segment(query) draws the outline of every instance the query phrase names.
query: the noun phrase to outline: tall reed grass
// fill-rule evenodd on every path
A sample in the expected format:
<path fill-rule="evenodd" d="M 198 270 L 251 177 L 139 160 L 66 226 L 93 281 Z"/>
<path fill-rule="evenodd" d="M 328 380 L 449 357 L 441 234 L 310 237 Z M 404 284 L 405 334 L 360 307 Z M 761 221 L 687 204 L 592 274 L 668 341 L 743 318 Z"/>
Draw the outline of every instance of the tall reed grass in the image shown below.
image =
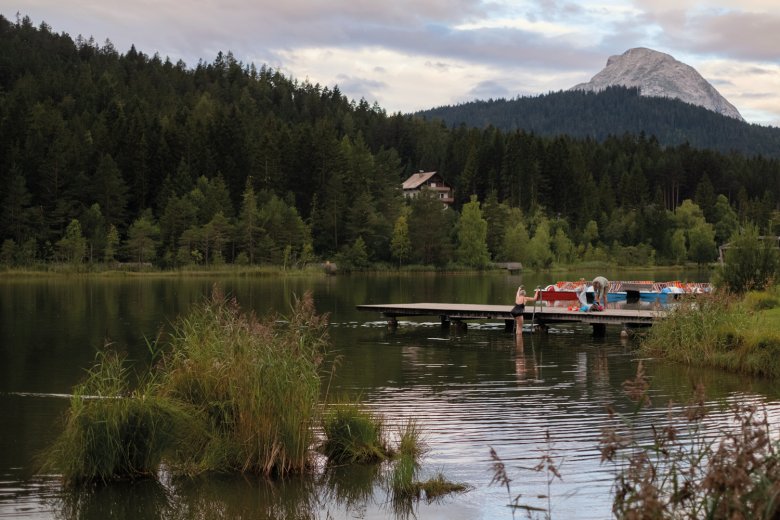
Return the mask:
<path fill-rule="evenodd" d="M 235 471 L 273 476 L 305 471 L 309 462 L 309 449 L 313 441 L 312 427 L 316 417 L 320 388 L 319 368 L 327 345 L 326 317 L 316 316 L 310 292 L 297 302 L 285 324 L 273 318 L 260 322 L 253 313 L 242 313 L 236 301 L 227 299 L 216 288 L 211 300 L 177 323 L 171 338 L 169 354 L 162 360 L 161 394 L 195 409 L 207 419 L 208 439 L 202 447 L 181 461 L 186 471 Z"/>
<path fill-rule="evenodd" d="M 745 519 L 772 519 L 780 517 L 780 457 L 778 441 L 772 438 L 767 413 L 749 402 L 732 404 L 732 423 L 720 427 L 717 437 L 708 434 L 706 420 L 708 411 L 704 404 L 704 388 L 700 385 L 696 387 L 688 404 L 675 410 L 671 405 L 666 423 L 652 426 L 648 434 L 641 431 L 636 420 L 639 411 L 649 405 L 648 393 L 649 385 L 640 362 L 635 379 L 623 383 L 628 397 L 636 403 L 633 414 L 621 417 L 609 409 L 613 424 L 603 428 L 601 444 L 602 462 L 612 462 L 617 469 L 614 489 L 613 512 L 616 518 Z"/>
<path fill-rule="evenodd" d="M 143 478 L 154 476 L 163 457 L 175 453 L 203 432 L 196 412 L 155 393 L 155 383 L 148 378 L 135 389 L 131 389 L 129 373 L 124 359 L 110 351 L 100 351 L 96 357 L 96 363 L 89 371 L 86 380 L 74 389 L 63 431 L 54 444 L 41 454 L 42 471 L 59 473 L 67 484 L 76 485 L 84 483 Z"/>
<path fill-rule="evenodd" d="M 111 353 L 100 353 L 85 382 L 75 387 L 63 433 L 42 456 L 44 469 L 60 472 L 68 484 L 155 476 L 163 459 L 175 472 L 191 475 L 204 472 L 240 472 L 271 476 L 302 472 L 308 468 L 320 389 L 319 369 L 328 343 L 326 318 L 315 314 L 311 293 L 298 300 L 285 322 L 272 317 L 260 322 L 253 314 L 242 313 L 234 300 L 225 298 L 216 287 L 210 299 L 177 322 L 157 365 L 134 387 L 123 359 Z"/>
<path fill-rule="evenodd" d="M 656 322 L 642 342 L 641 347 L 645 354 L 662 357 L 682 363 L 713 367 L 760 376 L 780 377 L 780 332 L 768 315 L 762 311 L 775 305 L 776 297 L 769 295 L 748 295 L 745 299 L 719 293 L 711 295 L 698 295 L 694 301 L 685 302 L 668 312 L 665 318 Z"/>

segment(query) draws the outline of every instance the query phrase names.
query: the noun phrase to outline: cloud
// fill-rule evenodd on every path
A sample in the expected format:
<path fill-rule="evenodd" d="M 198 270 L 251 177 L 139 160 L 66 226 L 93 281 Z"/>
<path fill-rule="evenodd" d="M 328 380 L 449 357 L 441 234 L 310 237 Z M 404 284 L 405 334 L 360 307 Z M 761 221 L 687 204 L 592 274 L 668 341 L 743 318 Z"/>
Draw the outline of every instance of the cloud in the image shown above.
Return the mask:
<path fill-rule="evenodd" d="M 474 99 L 490 99 L 507 98 L 512 97 L 512 95 L 505 86 L 506 85 L 493 80 L 486 80 L 474 85 L 468 92 L 468 97 Z"/>
<path fill-rule="evenodd" d="M 190 0 L 186 9 L 172 0 L 128 0 L 118 3 L 95 0 L 25 0 L 25 12 L 36 24 L 45 20 L 55 31 L 94 37 L 99 44 L 109 37 L 119 52 L 126 52 L 133 43 L 139 52 L 184 60 L 191 68 L 200 61 L 212 62 L 218 52 L 232 51 L 236 59 L 244 63 L 266 64 L 292 77 L 330 86 L 337 84 L 348 97 L 378 101 L 386 110 L 410 111 L 484 96 L 535 95 L 569 88 L 592 77 L 605 66 L 607 58 L 639 45 L 665 52 L 695 68 L 745 114 L 758 113 L 761 121 L 780 119 L 780 108 L 758 93 L 780 92 L 777 77 L 780 56 L 774 46 L 780 30 L 780 4 L 761 0 L 631 0 L 402 0 L 381 3 L 374 0 L 334 0 L 327 2 L 308 0 Z M 0 12 L 13 20 L 16 11 L 0 1 Z"/>

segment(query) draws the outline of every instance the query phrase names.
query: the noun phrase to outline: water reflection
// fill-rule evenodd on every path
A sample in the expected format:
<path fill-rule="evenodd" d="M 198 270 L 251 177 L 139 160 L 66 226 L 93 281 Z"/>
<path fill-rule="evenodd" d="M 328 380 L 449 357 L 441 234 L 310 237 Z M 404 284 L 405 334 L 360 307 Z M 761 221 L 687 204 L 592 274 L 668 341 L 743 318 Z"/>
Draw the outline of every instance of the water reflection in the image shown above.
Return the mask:
<path fill-rule="evenodd" d="M 86 520 L 156 518 L 177 519 L 210 518 L 253 519 L 260 518 L 299 519 L 366 518 L 379 514 L 384 518 L 391 517 L 402 520 L 416 517 L 421 498 L 427 505 L 445 499 L 437 498 L 426 501 L 423 497 L 400 495 L 395 492 L 391 483 L 392 463 L 364 465 L 326 466 L 321 472 L 280 480 L 220 475 L 192 478 L 172 478 L 163 476 L 161 480 L 148 480 L 112 483 L 87 489 L 60 492 L 48 499 L 48 507 L 59 520 Z"/>
<path fill-rule="evenodd" d="M 610 424 L 604 405 L 611 403 L 619 412 L 630 413 L 633 405 L 624 398 L 620 384 L 636 373 L 636 338 L 621 338 L 615 328 L 595 339 L 589 326 L 554 326 L 545 334 L 514 334 L 504 331 L 503 323 L 469 323 L 468 329 L 442 328 L 438 321 L 403 320 L 397 329 L 388 329 L 381 316 L 357 312 L 354 305 L 367 303 L 440 302 L 507 304 L 519 282 L 532 287 L 546 280 L 500 275 L 427 275 L 353 276 L 318 278 L 227 278 L 222 285 L 242 306 L 262 314 L 288 311 L 295 295 L 313 289 L 318 311 L 331 313 L 332 355 L 339 358 L 322 391 L 359 398 L 392 426 L 414 417 L 427 436 L 430 450 L 421 467 L 421 481 L 441 471 L 448 480 L 471 484 L 472 491 L 433 503 L 395 501 L 385 483 L 388 468 L 320 468 L 316 478 L 273 482 L 220 477 L 118 485 L 73 496 L 63 496 L 55 478 L 35 476 L 34 457 L 61 428 L 59 421 L 68 401 L 50 394 L 67 394 L 80 379 L 107 337 L 141 364 L 148 359 L 145 341 L 209 293 L 214 280 L 52 280 L 0 283 L 0 516 L 79 518 L 173 518 L 198 517 L 382 518 L 399 515 L 451 520 L 509 518 L 506 490 L 491 485 L 489 445 L 499 452 L 524 497 L 547 494 L 547 476 L 521 469 L 535 466 L 550 440 L 561 459 L 562 478 L 551 485 L 553 518 L 609 518 L 613 469 L 601 464 L 598 444 L 602 427 Z M 779 389 L 774 382 L 645 359 L 653 406 L 638 419 L 641 435 L 666 419 L 668 402 L 686 403 L 696 382 L 705 384 L 713 431 L 730 419 L 720 406 L 741 398 L 767 408 L 772 423 L 780 421 Z"/>

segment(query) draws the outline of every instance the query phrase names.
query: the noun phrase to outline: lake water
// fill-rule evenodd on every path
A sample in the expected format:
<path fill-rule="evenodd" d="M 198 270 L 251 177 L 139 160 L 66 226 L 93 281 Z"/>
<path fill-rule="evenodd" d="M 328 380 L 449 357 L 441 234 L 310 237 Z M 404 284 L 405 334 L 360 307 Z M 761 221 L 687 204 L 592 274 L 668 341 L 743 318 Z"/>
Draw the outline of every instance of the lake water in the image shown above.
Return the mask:
<path fill-rule="evenodd" d="M 549 493 L 553 518 L 610 518 L 613 465 L 601 464 L 598 444 L 602 427 L 608 424 L 606 403 L 626 412 L 632 407 L 622 393 L 621 383 L 634 375 L 638 361 L 635 340 L 620 338 L 619 329 L 608 327 L 606 337 L 593 337 L 589 326 L 565 325 L 552 327 L 547 334 L 524 334 L 520 345 L 501 322 L 471 322 L 466 330 L 442 327 L 437 318 L 401 320 L 399 328 L 391 330 L 379 315 L 354 310 L 358 304 L 425 302 L 511 304 L 519 282 L 532 289 L 568 276 L 489 274 L 408 274 L 320 277 L 130 278 L 94 279 L 49 278 L 0 280 L 0 518 L 329 518 L 512 519 L 509 499 L 521 494 L 520 503 L 546 509 L 548 501 L 537 496 Z M 422 460 L 420 479 L 442 472 L 448 480 L 469 484 L 471 490 L 433 502 L 396 503 L 380 478 L 386 467 L 349 467 L 280 482 L 222 476 L 188 480 L 162 475 L 161 482 L 118 484 L 80 493 L 63 492 L 56 475 L 37 475 L 35 456 L 57 436 L 72 386 L 79 382 L 106 338 L 140 364 L 148 361 L 146 342 L 207 295 L 216 281 L 245 308 L 263 314 L 288 311 L 296 296 L 312 290 L 318 311 L 330 313 L 332 348 L 339 358 L 334 374 L 322 387 L 332 395 L 358 397 L 393 426 L 414 417 L 422 427 L 429 450 Z M 774 424 L 780 419 L 780 395 L 772 382 L 646 360 L 654 406 L 640 416 L 640 425 L 663 420 L 668 400 L 686 401 L 695 382 L 703 382 L 707 389 L 714 435 L 730 414 L 722 406 L 738 399 L 764 404 Z M 606 273 L 614 279 L 669 279 L 706 280 L 706 273 Z M 511 477 L 510 490 L 492 483 L 490 447 L 501 456 Z M 548 474 L 531 470 L 545 453 L 553 458 L 562 477 L 548 485 Z"/>

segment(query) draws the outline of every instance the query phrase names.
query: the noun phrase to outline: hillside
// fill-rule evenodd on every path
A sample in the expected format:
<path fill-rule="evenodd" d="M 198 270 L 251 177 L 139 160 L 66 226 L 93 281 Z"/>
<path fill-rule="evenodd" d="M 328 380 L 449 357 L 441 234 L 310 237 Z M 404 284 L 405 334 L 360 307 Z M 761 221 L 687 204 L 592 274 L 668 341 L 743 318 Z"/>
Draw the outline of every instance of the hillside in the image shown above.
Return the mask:
<path fill-rule="evenodd" d="M 725 153 L 738 152 L 748 155 L 780 157 L 780 128 L 749 124 L 676 99 L 641 96 L 638 88 L 614 86 L 599 92 L 577 90 L 556 92 L 534 97 L 478 101 L 452 106 L 444 106 L 418 112 L 414 115 L 430 120 L 440 120 L 449 126 L 465 125 L 482 129 L 490 125 L 505 131 L 522 130 L 544 136 L 568 135 L 575 138 L 590 138 L 602 141 L 609 136 L 626 134 L 654 136 L 663 146 L 675 146 L 687 143 L 696 148 L 709 149 Z"/>
<path fill-rule="evenodd" d="M 355 265 L 417 263 L 444 265 L 463 260 L 461 216 L 470 215 L 477 230 L 487 224 L 489 258 L 547 266 L 552 262 L 621 258 L 632 264 L 715 258 L 714 243 L 725 241 L 738 222 L 755 221 L 777 235 L 780 194 L 780 159 L 713 152 L 683 144 L 666 148 L 648 134 L 621 134 L 598 141 L 568 136 L 544 137 L 541 133 L 459 125 L 454 128 L 407 114 L 388 115 L 380 106 L 347 99 L 337 88 L 297 81 L 267 67 L 241 64 L 228 51 L 192 68 L 134 48 L 121 54 L 112 44 L 53 32 L 45 23 L 35 28 L 27 17 L 12 23 L 0 16 L 0 270 L 10 265 L 149 263 L 165 268 L 227 263 L 297 265 L 326 260 Z M 418 170 L 438 172 L 455 190 L 454 205 L 443 212 L 440 201 L 421 197 L 405 201 L 400 189 L 402 181 Z M 615 89 L 604 94 L 564 93 L 534 100 L 558 99 L 559 110 L 581 105 L 586 98 L 628 107 L 637 96 L 631 90 Z M 577 121 L 594 132 L 600 129 L 591 116 Z M 701 118 L 713 116 L 699 108 Z"/>

